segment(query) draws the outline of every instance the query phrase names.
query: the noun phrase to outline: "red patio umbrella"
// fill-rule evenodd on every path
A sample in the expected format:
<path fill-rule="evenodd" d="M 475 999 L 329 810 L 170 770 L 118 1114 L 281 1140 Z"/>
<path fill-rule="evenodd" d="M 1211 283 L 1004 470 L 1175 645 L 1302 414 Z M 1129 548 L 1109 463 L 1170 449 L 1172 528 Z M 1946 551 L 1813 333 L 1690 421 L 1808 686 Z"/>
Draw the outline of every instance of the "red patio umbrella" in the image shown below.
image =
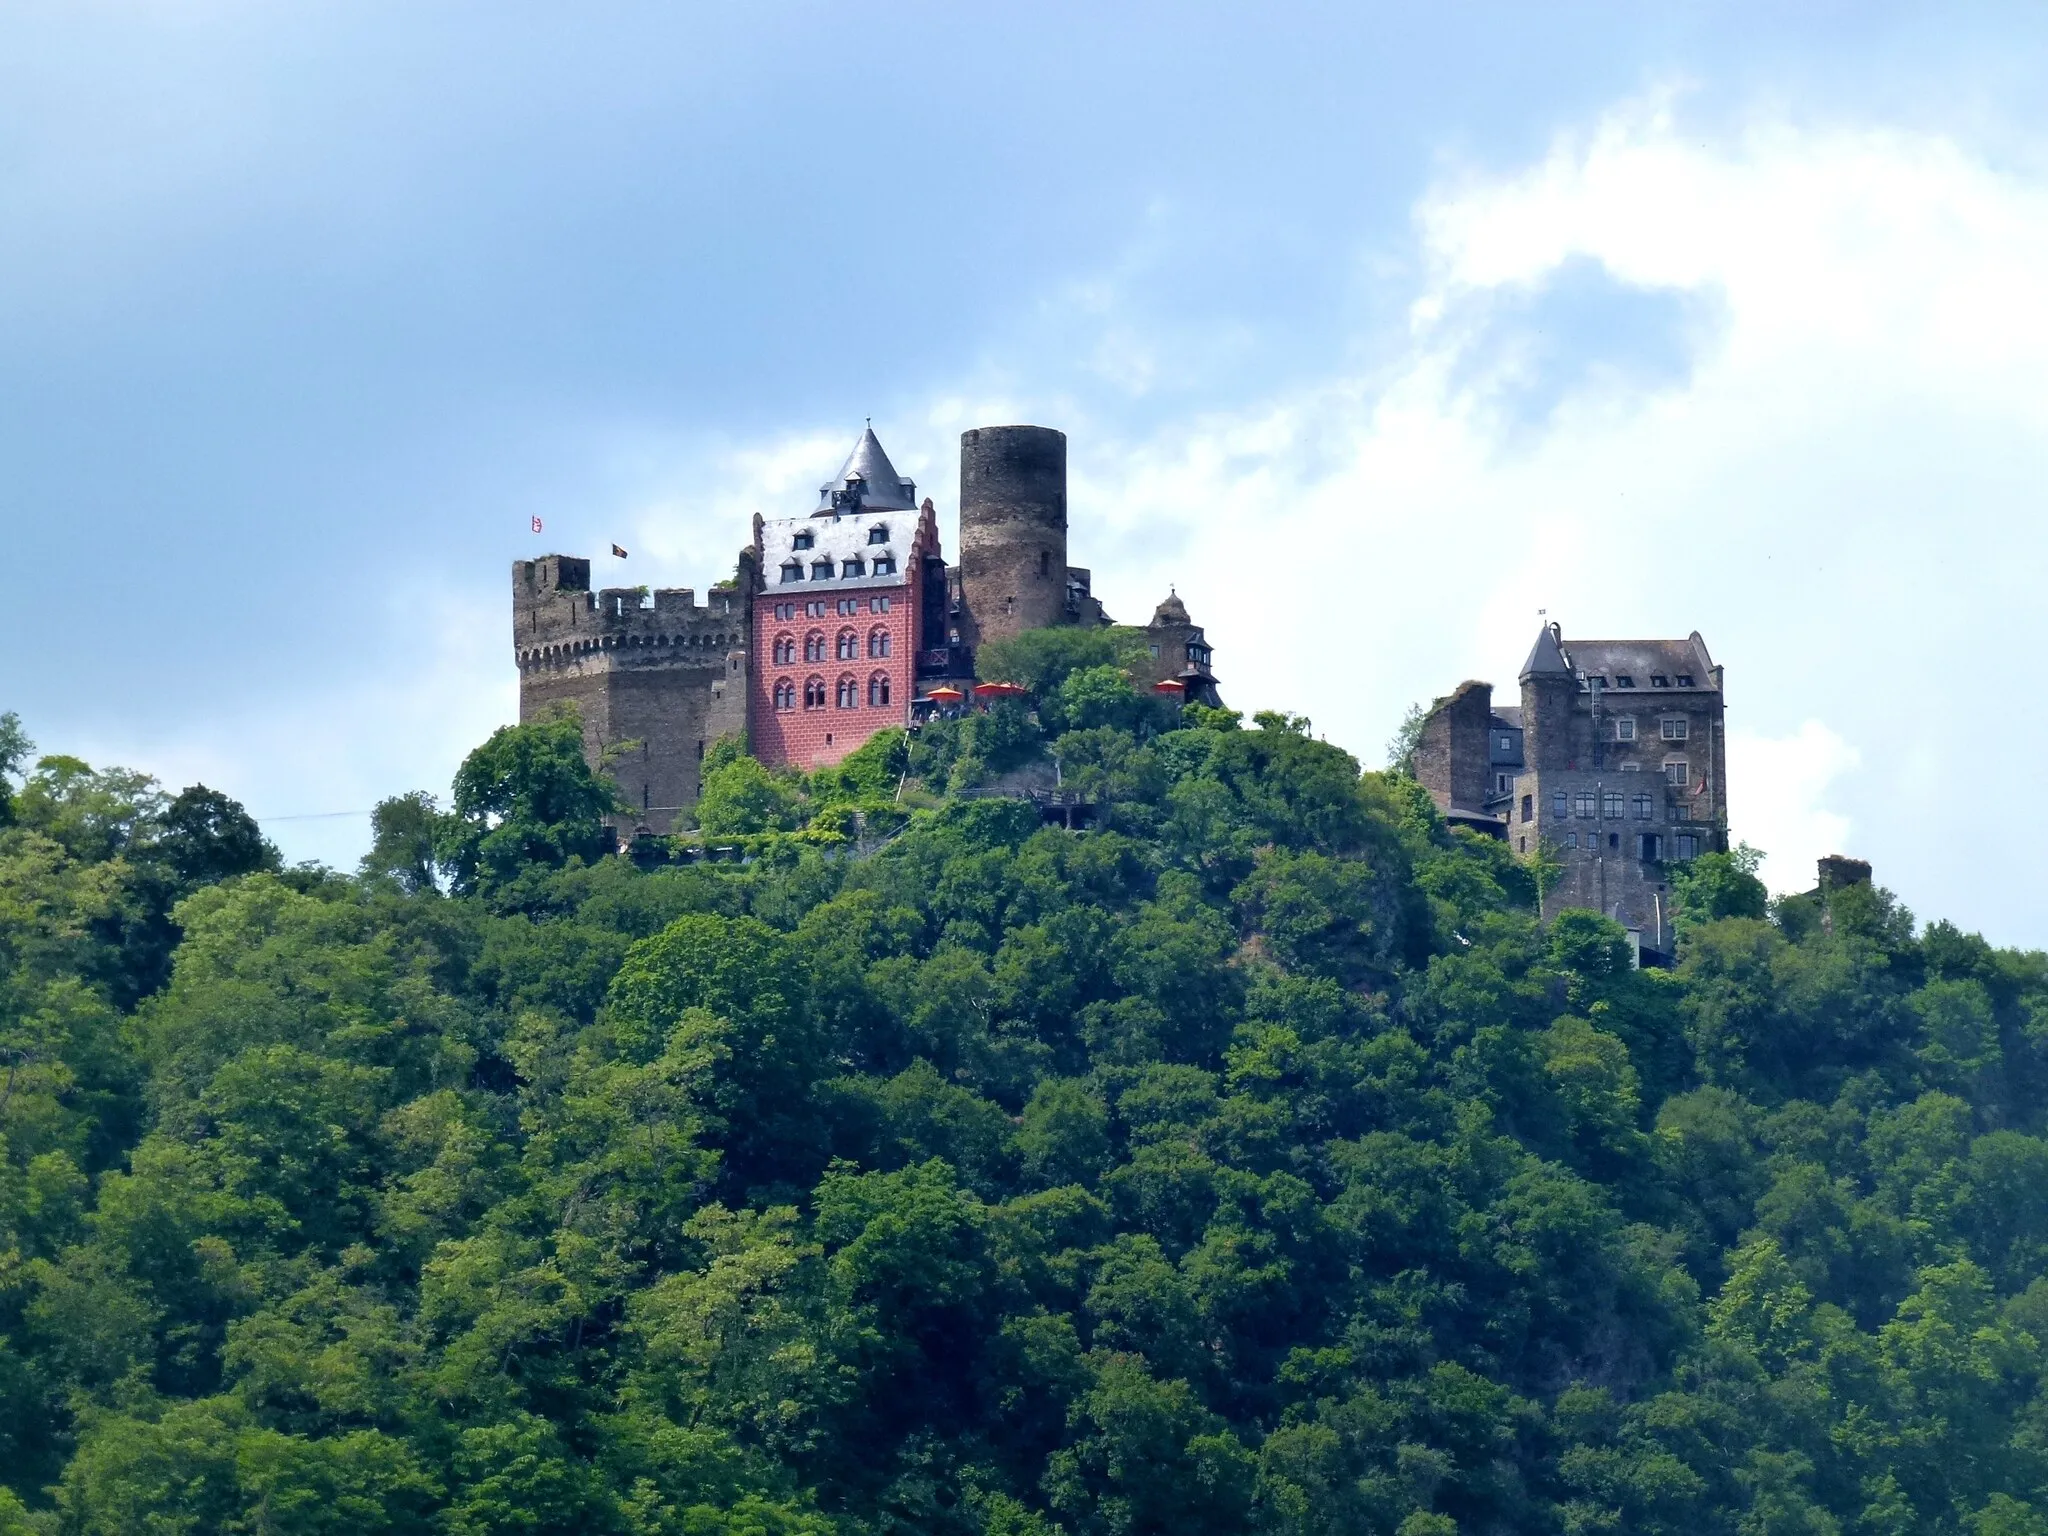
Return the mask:
<path fill-rule="evenodd" d="M 986 682 L 977 684 L 973 688 L 973 695 L 978 698 L 989 698 L 1021 696 L 1029 691 L 1025 687 L 1011 682 Z"/>
<path fill-rule="evenodd" d="M 1183 694 L 1186 690 L 1186 685 L 1177 679 L 1168 678 L 1154 684 L 1153 691 L 1163 694 Z"/>
<path fill-rule="evenodd" d="M 932 701 L 943 703 L 949 703 L 957 701 L 966 696 L 959 690 L 948 686 L 942 686 L 929 690 L 927 698 Z"/>

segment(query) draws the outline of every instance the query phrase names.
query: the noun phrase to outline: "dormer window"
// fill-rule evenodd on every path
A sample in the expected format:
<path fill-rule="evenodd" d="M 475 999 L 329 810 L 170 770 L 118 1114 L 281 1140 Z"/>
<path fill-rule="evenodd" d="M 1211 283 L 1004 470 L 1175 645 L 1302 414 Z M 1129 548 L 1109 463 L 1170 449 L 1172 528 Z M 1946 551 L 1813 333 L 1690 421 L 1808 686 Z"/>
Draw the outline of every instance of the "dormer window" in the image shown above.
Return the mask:
<path fill-rule="evenodd" d="M 834 562 L 828 558 L 820 558 L 812 563 L 811 570 L 812 580 L 829 580 L 834 574 Z"/>
<path fill-rule="evenodd" d="M 873 574 L 877 576 L 892 575 L 896 573 L 896 564 L 892 555 L 882 554 L 875 558 L 873 564 Z"/>
<path fill-rule="evenodd" d="M 807 530 L 795 533 L 792 543 L 795 550 L 807 550 L 814 547 L 814 534 Z"/>
<path fill-rule="evenodd" d="M 858 556 L 853 556 L 844 561 L 841 566 L 841 576 L 846 578 L 859 577 L 866 574 L 865 562 Z"/>
<path fill-rule="evenodd" d="M 1695 686 L 1694 676 L 1687 674 L 1679 674 L 1677 678 L 1677 686 L 1684 688 L 1690 688 Z"/>
<path fill-rule="evenodd" d="M 1616 678 L 1617 686 L 1621 688 L 1635 688 L 1635 681 L 1633 675 L 1619 674 Z"/>
<path fill-rule="evenodd" d="M 867 541 L 869 545 L 877 545 L 886 544 L 889 539 L 889 528 L 883 524 L 879 524 L 870 528 Z"/>
<path fill-rule="evenodd" d="M 1663 688 L 1670 686 L 1669 680 L 1668 676 L 1659 674 L 1652 676 L 1652 687 Z"/>
<path fill-rule="evenodd" d="M 781 565 L 781 580 L 785 583 L 803 581 L 803 569 L 801 563 L 792 558 Z"/>

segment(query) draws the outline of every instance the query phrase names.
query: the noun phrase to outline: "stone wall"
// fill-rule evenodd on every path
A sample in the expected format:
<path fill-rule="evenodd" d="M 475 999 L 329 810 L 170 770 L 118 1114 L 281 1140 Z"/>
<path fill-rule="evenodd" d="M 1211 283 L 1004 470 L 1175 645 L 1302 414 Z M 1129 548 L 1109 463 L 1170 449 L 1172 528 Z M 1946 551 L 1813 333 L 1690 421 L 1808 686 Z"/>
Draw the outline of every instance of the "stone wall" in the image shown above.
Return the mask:
<path fill-rule="evenodd" d="M 1435 705 L 1424 723 L 1413 757 L 1412 771 L 1441 811 L 1483 809 L 1491 795 L 1489 736 L 1492 721 L 1491 684 L 1468 680 Z"/>
<path fill-rule="evenodd" d="M 719 735 L 744 731 L 747 660 L 744 607 L 731 587 L 714 588 L 706 605 L 697 605 L 692 589 L 589 589 L 589 561 L 553 554 L 513 566 L 513 621 L 522 721 L 538 719 L 558 705 L 572 705 L 581 717 L 587 757 L 610 773 L 630 809 L 617 823 L 627 836 L 639 827 L 666 834 L 697 801 L 702 753 Z"/>
<path fill-rule="evenodd" d="M 1032 426 L 1003 426 L 968 430 L 961 438 L 960 526 L 961 640 L 967 648 L 1024 631 L 1067 623 L 1067 575 L 1066 436 L 1056 430 Z"/>

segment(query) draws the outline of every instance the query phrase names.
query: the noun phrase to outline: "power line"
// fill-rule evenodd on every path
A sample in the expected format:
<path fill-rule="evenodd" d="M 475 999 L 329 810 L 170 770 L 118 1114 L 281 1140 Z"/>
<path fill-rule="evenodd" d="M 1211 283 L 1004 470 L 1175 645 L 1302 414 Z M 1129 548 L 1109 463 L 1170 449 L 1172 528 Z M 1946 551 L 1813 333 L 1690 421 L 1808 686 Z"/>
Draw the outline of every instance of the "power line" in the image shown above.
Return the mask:
<path fill-rule="evenodd" d="M 303 813 L 273 816 L 259 814 L 254 818 L 260 823 L 330 819 L 373 815 L 373 809 L 312 813 Z"/>

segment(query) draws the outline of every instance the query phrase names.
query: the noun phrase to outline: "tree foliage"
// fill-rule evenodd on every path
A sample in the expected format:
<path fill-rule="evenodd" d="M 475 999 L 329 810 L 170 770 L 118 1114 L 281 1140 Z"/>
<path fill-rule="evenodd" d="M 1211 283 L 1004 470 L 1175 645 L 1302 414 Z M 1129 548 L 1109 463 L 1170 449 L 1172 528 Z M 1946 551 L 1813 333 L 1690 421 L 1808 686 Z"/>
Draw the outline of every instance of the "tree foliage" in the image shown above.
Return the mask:
<path fill-rule="evenodd" d="M 2011 1536 L 2048 1530 L 2048 956 L 2000 950 L 1863 886 L 1768 904 L 1743 853 L 1672 871 L 1681 942 L 1675 970 L 1637 971 L 1622 930 L 1593 912 L 1534 920 L 1538 872 L 1499 843 L 1448 831 L 1412 778 L 1366 772 L 1292 716 L 1159 707 L 1097 637 L 1011 644 L 1033 700 L 869 744 L 833 770 L 783 777 L 722 742 L 706 753 L 705 835 L 748 840 L 749 861 L 689 865 L 609 856 L 612 797 L 570 718 L 507 728 L 465 762 L 446 813 L 423 793 L 384 802 L 359 875 L 285 869 L 232 800 L 33 750 L 10 715 L 0 735 L 0 1532 L 572 1532 L 579 1536 L 1149 1535 L 1153 1533 L 1814 1532 Z M 1044 826 L 1030 801 L 948 789 L 1048 755 L 1101 809 L 1085 834 Z"/>

